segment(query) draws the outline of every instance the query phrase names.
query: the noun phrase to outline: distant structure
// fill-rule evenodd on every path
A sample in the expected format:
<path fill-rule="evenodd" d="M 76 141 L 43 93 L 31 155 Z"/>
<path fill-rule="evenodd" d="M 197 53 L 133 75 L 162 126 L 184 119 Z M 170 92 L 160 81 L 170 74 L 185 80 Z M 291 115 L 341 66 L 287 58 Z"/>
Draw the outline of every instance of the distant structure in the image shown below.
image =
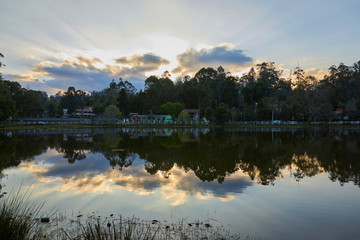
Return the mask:
<path fill-rule="evenodd" d="M 190 117 L 191 120 L 195 121 L 199 121 L 200 117 L 200 113 L 199 109 L 184 109 L 183 111 L 188 113 Z"/>
<path fill-rule="evenodd" d="M 173 122 L 172 117 L 169 115 L 152 115 L 152 117 L 149 116 L 151 115 L 141 115 L 137 113 L 130 113 L 129 116 L 130 116 L 130 120 L 133 121 L 138 122 L 142 122 L 147 121 L 151 119 L 156 121 L 157 122 L 169 123 Z"/>
<path fill-rule="evenodd" d="M 77 116 L 83 116 L 88 117 L 95 116 L 95 114 L 93 112 L 93 107 L 83 107 L 85 108 L 81 108 L 75 109 L 74 115 Z"/>

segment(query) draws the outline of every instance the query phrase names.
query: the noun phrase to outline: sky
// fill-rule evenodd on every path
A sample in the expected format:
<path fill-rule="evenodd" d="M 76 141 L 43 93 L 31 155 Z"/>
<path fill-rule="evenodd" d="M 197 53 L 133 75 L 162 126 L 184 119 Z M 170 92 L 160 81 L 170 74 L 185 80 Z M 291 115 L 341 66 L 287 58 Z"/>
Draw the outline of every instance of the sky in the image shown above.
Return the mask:
<path fill-rule="evenodd" d="M 359 22 L 360 0 L 305 0 L 301 1 L 283 0 L 137 0 L 105 0 L 101 1 L 69 0 L 56 1 L 40 0 L 0 0 L 0 52 L 5 56 L 0 61 L 6 65 L 0 68 L 4 79 L 18 81 L 23 87 L 45 91 L 50 95 L 66 90 L 70 86 L 86 91 L 101 90 L 107 87 L 112 80 L 121 78 L 130 82 L 139 90 L 144 88 L 145 79 L 152 75 L 160 76 L 165 71 L 169 71 L 173 80 L 186 75 L 191 76 L 203 67 L 217 68 L 221 65 L 231 74 L 240 76 L 258 63 L 265 61 L 275 62 L 277 68 L 284 71 L 284 78 L 299 65 L 307 73 L 321 79 L 331 65 L 345 64 L 350 66 L 360 60 L 360 27 Z"/>

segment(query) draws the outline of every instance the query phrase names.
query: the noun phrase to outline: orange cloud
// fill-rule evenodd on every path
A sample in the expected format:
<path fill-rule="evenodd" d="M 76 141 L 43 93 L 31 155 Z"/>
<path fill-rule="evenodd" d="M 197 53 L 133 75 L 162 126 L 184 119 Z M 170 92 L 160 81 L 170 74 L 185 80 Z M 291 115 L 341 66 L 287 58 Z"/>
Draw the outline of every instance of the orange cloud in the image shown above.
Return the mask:
<path fill-rule="evenodd" d="M 303 71 L 305 71 L 305 75 L 309 76 L 313 76 L 317 79 L 320 80 L 324 78 L 324 76 L 328 74 L 328 72 L 322 69 L 318 68 L 312 68 L 308 69 Z"/>

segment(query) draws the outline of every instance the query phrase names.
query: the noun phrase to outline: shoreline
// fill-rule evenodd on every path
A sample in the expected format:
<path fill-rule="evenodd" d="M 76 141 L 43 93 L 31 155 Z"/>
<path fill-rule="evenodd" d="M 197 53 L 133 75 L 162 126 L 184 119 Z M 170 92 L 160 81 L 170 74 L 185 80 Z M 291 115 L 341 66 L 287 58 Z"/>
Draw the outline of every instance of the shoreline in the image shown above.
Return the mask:
<path fill-rule="evenodd" d="M 339 123 L 305 124 L 244 124 L 230 123 L 222 125 L 212 124 L 100 124 L 102 125 L 94 124 L 0 124 L 0 130 L 9 130 L 42 129 L 44 130 L 49 129 L 86 128 L 156 128 L 167 129 L 171 128 L 174 129 L 195 128 L 202 129 L 204 128 L 217 129 L 221 128 L 226 129 L 247 129 L 266 128 L 307 128 L 305 129 L 314 128 L 320 128 L 324 129 L 335 128 L 360 129 L 360 124 L 355 124 L 345 123 L 339 124 Z"/>

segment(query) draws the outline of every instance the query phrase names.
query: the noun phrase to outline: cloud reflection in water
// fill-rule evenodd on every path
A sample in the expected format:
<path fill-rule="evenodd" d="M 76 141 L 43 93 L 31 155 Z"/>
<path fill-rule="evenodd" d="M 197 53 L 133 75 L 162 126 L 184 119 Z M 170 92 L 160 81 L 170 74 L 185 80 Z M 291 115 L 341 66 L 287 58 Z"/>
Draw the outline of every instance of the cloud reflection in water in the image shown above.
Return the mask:
<path fill-rule="evenodd" d="M 56 190 L 62 192 L 71 192 L 76 195 L 82 194 L 93 193 L 98 194 L 111 193 L 119 189 L 134 192 L 140 195 L 147 195 L 159 192 L 163 198 L 172 205 L 180 205 L 185 203 L 190 195 L 202 199 L 217 198 L 223 201 L 228 201 L 234 199 L 236 194 L 242 193 L 245 188 L 252 185 L 252 183 L 245 174 L 240 171 L 230 176 L 221 184 L 214 182 L 205 182 L 200 180 L 192 171 L 186 172 L 176 165 L 171 169 L 169 177 L 164 178 L 160 170 L 156 175 L 151 175 L 144 169 L 144 161 L 137 156 L 137 158 L 132 166 L 121 171 L 110 167 L 108 161 L 100 154 L 86 153 L 86 161 L 78 161 L 74 164 L 70 164 L 53 150 L 49 149 L 46 153 L 39 156 L 32 162 L 23 162 L 19 165 L 19 169 L 26 171 L 41 184 L 43 183 L 54 185 Z"/>

